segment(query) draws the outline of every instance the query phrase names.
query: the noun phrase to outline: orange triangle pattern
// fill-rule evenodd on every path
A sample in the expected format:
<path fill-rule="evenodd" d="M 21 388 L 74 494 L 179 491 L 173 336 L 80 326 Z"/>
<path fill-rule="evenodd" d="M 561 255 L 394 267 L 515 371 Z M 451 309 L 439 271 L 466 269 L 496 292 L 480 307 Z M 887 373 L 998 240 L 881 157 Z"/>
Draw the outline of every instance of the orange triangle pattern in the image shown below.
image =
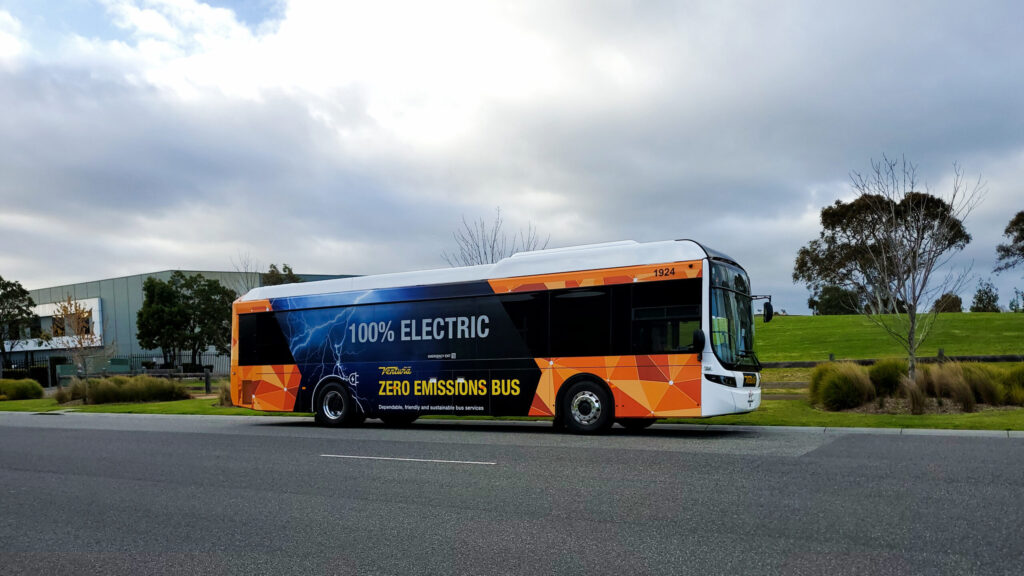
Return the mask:
<path fill-rule="evenodd" d="M 554 402 L 559 388 L 571 377 L 583 372 L 594 374 L 609 384 L 615 401 L 615 413 L 617 417 L 685 417 L 701 415 L 701 363 L 692 355 L 662 355 L 556 358 L 539 358 L 535 360 L 543 375 L 530 411 L 530 415 L 553 415 L 555 410 Z"/>
<path fill-rule="evenodd" d="M 488 281 L 495 293 L 519 292 L 609 285 L 629 283 L 702 277 L 702 261 L 687 261 L 663 264 L 601 269 L 573 272 L 495 279 Z M 665 275 L 665 270 L 673 270 L 671 275 Z"/>
<path fill-rule="evenodd" d="M 239 366 L 236 370 L 239 381 L 247 380 L 256 382 L 251 404 L 244 404 L 240 390 L 236 393 L 233 378 L 232 387 L 232 397 L 236 405 L 248 407 L 256 410 L 273 411 L 293 411 L 300 385 L 301 375 L 297 365 L 274 365 L 270 366 Z"/>

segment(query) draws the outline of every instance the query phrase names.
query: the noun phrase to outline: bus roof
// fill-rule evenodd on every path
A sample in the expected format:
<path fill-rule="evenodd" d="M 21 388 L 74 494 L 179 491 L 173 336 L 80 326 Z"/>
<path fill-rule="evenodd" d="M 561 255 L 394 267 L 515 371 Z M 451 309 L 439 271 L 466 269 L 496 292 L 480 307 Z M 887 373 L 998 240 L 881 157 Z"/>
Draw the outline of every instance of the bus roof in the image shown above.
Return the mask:
<path fill-rule="evenodd" d="M 619 267 L 696 260 L 708 257 L 733 261 L 733 259 L 691 240 L 664 241 L 644 243 L 629 240 L 623 241 L 549 249 L 517 253 L 494 264 L 372 275 L 254 288 L 238 300 L 244 301 L 270 299 L 388 288 L 445 284 Z"/>

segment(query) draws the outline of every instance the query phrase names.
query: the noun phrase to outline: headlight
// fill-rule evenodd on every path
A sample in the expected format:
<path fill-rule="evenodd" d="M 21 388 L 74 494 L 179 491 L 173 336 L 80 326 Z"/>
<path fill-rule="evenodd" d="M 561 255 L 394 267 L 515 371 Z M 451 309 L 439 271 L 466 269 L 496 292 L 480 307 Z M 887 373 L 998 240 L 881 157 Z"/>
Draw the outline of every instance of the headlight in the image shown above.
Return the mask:
<path fill-rule="evenodd" d="M 728 376 L 712 374 L 705 373 L 704 376 L 706 379 L 712 382 L 732 387 L 737 387 L 738 383 L 737 379 L 732 376 Z"/>

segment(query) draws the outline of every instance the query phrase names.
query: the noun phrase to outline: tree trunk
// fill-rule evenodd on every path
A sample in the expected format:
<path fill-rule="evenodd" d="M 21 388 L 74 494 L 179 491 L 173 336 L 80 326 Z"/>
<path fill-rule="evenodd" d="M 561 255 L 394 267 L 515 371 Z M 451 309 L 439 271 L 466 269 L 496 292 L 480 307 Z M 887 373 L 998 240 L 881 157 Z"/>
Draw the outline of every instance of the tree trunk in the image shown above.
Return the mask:
<path fill-rule="evenodd" d="M 911 381 L 915 381 L 916 373 L 916 351 L 917 347 L 916 334 L 916 315 L 912 310 L 908 315 L 909 320 L 908 341 L 908 352 L 909 356 L 908 373 L 908 377 Z"/>

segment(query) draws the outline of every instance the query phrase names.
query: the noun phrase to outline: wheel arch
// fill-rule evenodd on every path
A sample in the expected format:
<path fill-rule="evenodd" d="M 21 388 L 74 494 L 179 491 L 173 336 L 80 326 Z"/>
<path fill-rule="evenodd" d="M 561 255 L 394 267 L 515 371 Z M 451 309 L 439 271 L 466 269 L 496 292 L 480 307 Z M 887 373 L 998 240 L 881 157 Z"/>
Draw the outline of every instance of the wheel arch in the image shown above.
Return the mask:
<path fill-rule="evenodd" d="M 346 388 L 358 408 L 365 414 L 364 407 L 360 404 L 354 393 L 353 386 L 348 380 L 336 375 L 329 375 L 322 378 L 314 387 L 310 396 L 310 412 L 316 413 L 316 404 L 318 392 L 322 385 L 336 383 Z"/>
<path fill-rule="evenodd" d="M 611 399 L 612 418 L 614 418 L 615 398 L 614 394 L 609 385 L 604 379 L 594 374 L 586 372 L 580 372 L 565 380 L 560 386 L 556 394 L 555 403 L 555 419 L 559 420 L 564 416 L 562 413 L 562 407 L 565 396 L 570 388 L 578 382 L 583 381 L 589 381 L 605 388 Z"/>

